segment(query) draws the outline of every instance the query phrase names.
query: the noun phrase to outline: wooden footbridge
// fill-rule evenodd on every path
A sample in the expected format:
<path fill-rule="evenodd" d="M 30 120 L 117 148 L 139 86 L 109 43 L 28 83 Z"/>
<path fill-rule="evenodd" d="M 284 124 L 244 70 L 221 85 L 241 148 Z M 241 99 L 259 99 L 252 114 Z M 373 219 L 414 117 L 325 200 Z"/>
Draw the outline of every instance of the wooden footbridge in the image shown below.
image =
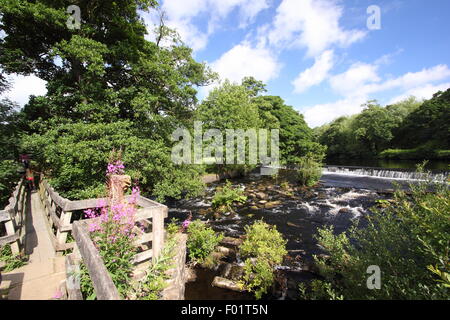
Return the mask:
<path fill-rule="evenodd" d="M 27 255 L 28 261 L 26 265 L 7 273 L 2 273 L 2 281 L 0 285 L 0 295 L 1 299 L 20 300 L 35 300 L 62 299 L 77 300 L 82 299 L 79 283 L 79 264 L 83 263 L 87 267 L 98 300 L 116 300 L 121 299 L 103 262 L 89 235 L 87 220 L 82 219 L 84 210 L 96 207 L 101 199 L 93 199 L 73 201 L 63 198 L 49 185 L 44 176 L 41 175 L 37 191 L 27 191 L 23 180 L 18 184 L 6 208 L 0 212 L 0 230 L 3 230 L 0 239 L 0 247 L 9 244 L 13 254 Z M 134 256 L 135 271 L 133 277 L 138 279 L 143 277 L 152 260 L 158 256 L 164 244 L 165 235 L 164 220 L 167 216 L 168 207 L 139 195 L 137 202 L 136 223 L 144 228 L 136 228 L 137 235 L 135 244 L 139 252 Z M 176 256 L 177 266 L 169 272 L 171 277 L 166 288 L 163 292 L 163 299 L 184 299 L 184 268 L 186 247 L 185 246 L 186 238 L 183 234 L 179 239 Z"/>

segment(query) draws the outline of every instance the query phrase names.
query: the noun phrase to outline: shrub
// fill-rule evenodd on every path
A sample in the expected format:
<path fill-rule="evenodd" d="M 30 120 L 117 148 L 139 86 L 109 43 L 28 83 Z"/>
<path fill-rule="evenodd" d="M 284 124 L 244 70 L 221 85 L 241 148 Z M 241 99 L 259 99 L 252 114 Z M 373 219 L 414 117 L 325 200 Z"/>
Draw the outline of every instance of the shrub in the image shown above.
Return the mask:
<path fill-rule="evenodd" d="M 322 174 L 322 170 L 321 163 L 315 159 L 310 155 L 308 155 L 299 159 L 298 163 L 299 167 L 297 171 L 297 177 L 300 184 L 304 186 L 312 186 L 316 184 L 320 178 Z"/>
<path fill-rule="evenodd" d="M 320 244 L 330 255 L 329 259 L 315 257 L 320 273 L 325 279 L 321 286 L 316 282 L 313 295 L 322 292 L 332 292 L 334 296 L 342 296 L 348 299 L 450 299 L 450 266 L 449 259 L 450 237 L 450 191 L 445 184 L 434 184 L 434 193 L 429 192 L 430 184 L 425 182 L 418 185 L 411 185 L 412 196 L 409 196 L 402 191 L 395 192 L 394 202 L 384 203 L 385 209 L 374 209 L 374 213 L 368 218 L 368 225 L 364 228 L 353 227 L 347 234 L 335 235 L 332 228 L 324 228 L 319 231 L 318 239 Z M 378 265 L 381 271 L 381 290 L 369 290 L 366 285 L 368 275 L 366 271 L 370 265 Z M 334 298 L 331 294 L 325 298 Z"/>
<path fill-rule="evenodd" d="M 218 208 L 222 207 L 228 210 L 231 210 L 231 205 L 235 202 L 239 202 L 243 203 L 247 200 L 247 196 L 243 195 L 243 190 L 237 188 L 233 188 L 231 182 L 227 180 L 226 184 L 214 194 L 214 196 L 212 200 L 212 204 L 213 208 Z"/>
<path fill-rule="evenodd" d="M 158 139 L 150 139 L 144 136 L 128 121 L 117 121 L 113 123 L 73 123 L 56 125 L 41 135 L 35 134 L 23 136 L 23 148 L 32 152 L 42 171 L 46 173 L 51 179 L 50 183 L 63 196 L 70 199 L 76 199 L 95 198 L 104 195 L 104 174 L 111 149 L 123 149 L 123 160 L 127 165 L 127 172 L 131 177 L 133 181 L 138 180 L 142 190 L 155 197 L 161 202 L 170 197 L 176 198 L 196 196 L 203 191 L 204 185 L 200 180 L 201 166 L 175 165 L 171 158 L 171 146 L 165 141 Z"/>
<path fill-rule="evenodd" d="M 7 272 L 9 272 L 26 264 L 26 258 L 19 255 L 20 254 L 14 255 L 12 253 L 11 248 L 9 244 L 2 247 L 1 246 L 0 253 L 0 261 L 4 261 L 4 266 L 2 267 L 2 271 Z"/>
<path fill-rule="evenodd" d="M 11 160 L 4 160 L 0 162 L 0 207 L 3 209 L 7 204 L 8 200 L 12 193 L 15 186 L 19 180 L 20 176 L 18 172 L 18 164 Z"/>
<path fill-rule="evenodd" d="M 212 228 L 207 227 L 205 223 L 199 220 L 191 222 L 187 228 L 188 238 L 187 242 L 187 246 L 189 254 L 189 258 L 194 262 L 203 263 L 208 256 L 214 251 L 215 247 L 219 244 L 223 237 L 223 234 L 216 234 Z"/>
<path fill-rule="evenodd" d="M 285 246 L 286 242 L 277 230 L 275 226 L 270 226 L 262 221 L 256 221 L 253 225 L 245 227 L 246 234 L 245 239 L 239 249 L 240 254 L 245 260 L 243 282 L 240 284 L 247 290 L 254 292 L 256 298 L 260 299 L 261 297 L 274 282 L 274 267 L 282 262 L 283 258 L 287 253 Z"/>

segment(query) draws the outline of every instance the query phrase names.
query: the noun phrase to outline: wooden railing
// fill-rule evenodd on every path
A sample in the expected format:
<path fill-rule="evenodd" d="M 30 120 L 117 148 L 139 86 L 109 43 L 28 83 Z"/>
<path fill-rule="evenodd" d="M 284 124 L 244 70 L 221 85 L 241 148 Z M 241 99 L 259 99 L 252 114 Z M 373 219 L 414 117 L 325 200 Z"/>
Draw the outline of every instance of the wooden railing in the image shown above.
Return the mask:
<path fill-rule="evenodd" d="M 26 195 L 27 195 L 25 183 L 23 179 L 20 180 L 14 191 L 11 198 L 9 199 L 9 203 L 4 210 L 0 210 L 0 223 L 4 224 L 6 232 L 5 236 L 0 237 L 0 247 L 9 244 L 11 245 L 12 254 L 18 254 L 23 247 L 24 243 L 26 210 Z"/>
<path fill-rule="evenodd" d="M 120 296 L 107 270 L 101 257 L 90 236 L 89 224 L 100 218 L 79 220 L 71 222 L 73 212 L 97 207 L 102 202 L 106 203 L 107 199 L 103 198 L 71 201 L 62 197 L 49 185 L 44 176 L 40 176 L 39 193 L 52 231 L 51 237 L 56 252 L 73 248 L 73 252 L 66 256 L 66 281 L 63 290 L 69 300 L 78 300 L 82 299 L 79 280 L 80 274 L 80 262 L 86 266 L 98 300 L 119 300 Z M 145 266 L 150 259 L 154 260 L 159 256 L 164 244 L 166 234 L 164 228 L 164 219 L 168 217 L 168 208 L 164 205 L 141 196 L 137 196 L 136 201 L 138 208 L 135 214 L 136 225 L 134 230 L 137 234 L 134 244 L 138 249 L 138 253 L 132 258 L 136 269 L 140 266 Z M 174 259 L 176 266 L 168 272 L 170 279 L 166 288 L 162 293 L 163 299 L 184 299 L 184 284 L 185 280 L 184 269 L 186 249 L 186 235 L 179 234 L 178 243 Z M 72 235 L 74 242 L 67 242 L 68 235 Z"/>
<path fill-rule="evenodd" d="M 41 176 L 39 187 L 39 191 L 41 202 L 43 203 L 50 226 L 54 231 L 51 235 L 52 241 L 55 251 L 62 251 L 74 248 L 74 242 L 67 242 L 68 237 L 72 232 L 73 225 L 71 221 L 73 212 L 97 207 L 101 201 L 106 202 L 107 198 L 103 198 L 80 200 L 69 200 L 62 197 L 52 188 L 43 176 Z M 145 247 L 151 242 L 153 250 L 144 250 L 135 257 L 135 262 L 139 262 L 150 259 L 153 256 L 157 256 L 163 245 L 164 231 L 164 219 L 167 215 L 168 210 L 166 206 L 141 196 L 137 197 L 137 205 L 142 208 L 137 210 L 136 217 L 136 221 L 140 222 L 145 228 L 151 225 L 153 226 L 152 232 L 143 233 L 136 240 L 136 245 Z M 148 221 L 152 218 L 152 222 Z"/>

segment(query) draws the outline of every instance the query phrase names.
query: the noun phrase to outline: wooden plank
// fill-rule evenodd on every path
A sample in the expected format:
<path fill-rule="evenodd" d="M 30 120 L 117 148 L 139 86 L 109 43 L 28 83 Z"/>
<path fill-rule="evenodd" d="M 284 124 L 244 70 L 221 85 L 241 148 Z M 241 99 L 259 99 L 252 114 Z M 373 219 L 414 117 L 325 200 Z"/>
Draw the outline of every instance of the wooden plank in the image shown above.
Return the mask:
<path fill-rule="evenodd" d="M 69 225 L 71 220 L 72 212 L 67 212 L 63 211 L 62 210 L 60 219 L 59 221 L 60 223 L 58 227 L 57 235 L 56 236 L 58 240 L 58 244 L 61 245 L 66 243 L 68 233 L 67 231 L 63 231 L 62 228 L 63 225 Z"/>
<path fill-rule="evenodd" d="M 165 206 L 157 202 L 141 196 L 140 196 L 138 197 L 137 198 L 137 205 L 141 206 L 145 208 L 154 207 L 156 207 Z M 129 196 L 125 197 L 128 198 L 129 198 Z"/>
<path fill-rule="evenodd" d="M 63 251 L 73 249 L 75 247 L 75 243 L 74 242 L 70 242 L 68 243 L 62 243 L 64 244 L 57 243 L 56 246 L 56 251 Z"/>
<path fill-rule="evenodd" d="M 9 212 L 5 210 L 1 210 L 0 213 L 0 222 L 3 222 L 11 220 L 11 218 Z"/>
<path fill-rule="evenodd" d="M 65 262 L 66 272 L 66 288 L 68 296 L 68 300 L 84 300 L 81 292 L 80 283 L 80 272 L 79 263 L 76 262 L 74 258 L 73 260 L 70 253 L 66 258 Z"/>
<path fill-rule="evenodd" d="M 47 192 L 48 193 L 50 198 L 59 206 L 62 208 L 64 208 L 65 204 L 66 204 L 67 200 L 63 198 L 50 186 L 46 180 L 44 180 L 43 183 Z"/>
<path fill-rule="evenodd" d="M 153 236 L 152 245 L 153 256 L 152 257 L 154 261 L 159 255 L 163 247 L 164 243 L 164 212 L 162 211 L 156 212 L 156 210 L 153 214 L 152 223 L 152 232 Z"/>
<path fill-rule="evenodd" d="M 132 262 L 135 264 L 139 263 L 143 261 L 148 260 L 152 258 L 153 254 L 152 250 L 148 250 L 144 251 L 135 255 L 133 258 Z"/>
<path fill-rule="evenodd" d="M 135 221 L 144 220 L 152 218 L 153 212 L 153 208 L 140 208 L 142 209 L 138 209 L 135 214 Z"/>
<path fill-rule="evenodd" d="M 153 240 L 153 234 L 151 233 L 145 233 L 141 235 L 134 241 L 135 246 L 136 245 L 139 245 L 144 243 L 149 242 Z"/>
<path fill-rule="evenodd" d="M 16 241 L 19 239 L 19 232 L 17 232 L 14 234 L 1 237 L 0 238 L 0 246 L 3 246 Z"/>
<path fill-rule="evenodd" d="M 97 207 L 99 205 L 100 201 L 107 202 L 107 198 L 95 198 L 97 199 L 93 199 L 79 200 L 72 201 L 66 200 L 66 205 L 63 209 L 66 211 L 70 211 L 83 210 Z"/>
<path fill-rule="evenodd" d="M 95 247 L 90 237 L 85 221 L 75 221 L 73 225 L 73 234 L 81 255 L 86 266 L 93 284 L 98 300 L 120 300 L 119 294 L 104 264 L 98 251 Z"/>
<path fill-rule="evenodd" d="M 12 220 L 5 223 L 5 228 L 8 236 L 17 236 L 16 240 L 18 239 L 19 233 L 15 231 Z M 17 242 L 13 241 L 10 241 L 11 245 L 11 250 L 14 255 L 19 253 L 20 251 L 19 247 Z"/>

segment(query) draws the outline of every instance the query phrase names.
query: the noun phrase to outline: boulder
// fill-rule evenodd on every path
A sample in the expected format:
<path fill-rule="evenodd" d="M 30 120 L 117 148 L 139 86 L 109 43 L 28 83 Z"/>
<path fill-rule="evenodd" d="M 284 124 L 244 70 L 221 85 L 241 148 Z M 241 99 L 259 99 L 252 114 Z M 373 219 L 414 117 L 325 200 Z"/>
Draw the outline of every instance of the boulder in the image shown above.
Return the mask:
<path fill-rule="evenodd" d="M 255 194 L 258 199 L 265 199 L 267 198 L 267 194 L 266 194 L 262 192 L 258 192 Z"/>
<path fill-rule="evenodd" d="M 265 203 L 264 207 L 267 209 L 270 209 L 278 206 L 281 205 L 281 201 L 273 201 Z"/>
<path fill-rule="evenodd" d="M 224 278 L 216 276 L 213 281 L 212 283 L 212 287 L 213 286 L 230 290 L 234 291 L 241 292 L 243 291 L 239 285 L 234 281 Z"/>
<path fill-rule="evenodd" d="M 242 239 L 230 237 L 225 237 L 221 240 L 220 244 L 227 247 L 236 247 L 242 244 Z"/>

